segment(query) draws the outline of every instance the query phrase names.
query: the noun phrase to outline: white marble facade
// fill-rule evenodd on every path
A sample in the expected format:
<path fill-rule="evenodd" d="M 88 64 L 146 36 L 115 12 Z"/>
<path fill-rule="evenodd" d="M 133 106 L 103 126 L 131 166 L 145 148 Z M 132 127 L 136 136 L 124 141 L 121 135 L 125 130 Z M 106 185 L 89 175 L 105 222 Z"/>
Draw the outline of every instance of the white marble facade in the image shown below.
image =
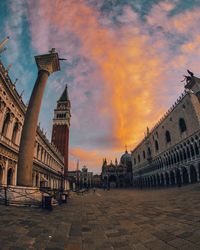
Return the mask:
<path fill-rule="evenodd" d="M 200 180 L 200 101 L 198 95 L 191 89 L 184 92 L 154 127 L 151 131 L 147 128 L 146 136 L 132 151 L 131 155 L 133 167 L 133 182 L 136 187 L 142 187 L 169 186 L 187 184 L 196 182 Z"/>
<path fill-rule="evenodd" d="M 5 69 L 1 61 L 0 62 L 0 185 L 17 185 L 17 164 L 20 140 L 21 136 L 22 128 L 24 122 L 24 118 L 26 110 L 26 106 L 23 102 L 22 97 L 18 93 L 14 85 L 10 79 L 8 73 Z M 49 142 L 42 130 L 38 126 L 37 133 L 35 143 L 34 158 L 33 169 L 33 186 L 38 187 L 43 186 L 57 189 L 61 187 L 61 181 L 64 172 L 64 161 L 63 157 L 53 144 Z M 67 183 L 66 181 L 62 184 L 67 188 Z"/>

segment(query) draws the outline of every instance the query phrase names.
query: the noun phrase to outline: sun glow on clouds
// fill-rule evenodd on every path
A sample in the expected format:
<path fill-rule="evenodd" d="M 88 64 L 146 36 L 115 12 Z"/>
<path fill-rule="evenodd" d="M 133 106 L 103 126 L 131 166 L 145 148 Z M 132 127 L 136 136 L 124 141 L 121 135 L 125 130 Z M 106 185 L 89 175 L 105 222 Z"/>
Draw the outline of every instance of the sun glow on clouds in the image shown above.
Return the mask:
<path fill-rule="evenodd" d="M 152 126 L 169 105 L 169 99 L 174 97 L 174 93 L 180 92 L 180 87 L 175 84 L 181 75 L 171 71 L 171 67 L 178 69 L 182 73 L 187 66 L 197 69 L 196 59 L 192 61 L 189 53 L 195 54 L 193 48 L 200 53 L 199 42 L 199 36 L 195 33 L 198 29 L 197 25 L 200 21 L 198 9 L 172 16 L 168 15 L 175 7 L 177 1 L 164 1 L 154 5 L 143 21 L 140 17 L 128 4 L 123 6 L 120 14 L 115 16 L 114 10 L 104 16 L 99 10 L 101 4 L 91 6 L 90 2 L 85 0 L 51 1 L 48 5 L 45 0 L 32 1 L 28 3 L 30 28 L 32 43 L 38 53 L 43 53 L 55 46 L 61 55 L 68 57 L 68 66 L 62 80 L 66 78 L 71 79 L 70 94 L 72 103 L 71 152 L 72 159 L 79 158 L 88 166 L 100 165 L 99 159 L 107 155 L 113 156 L 123 150 L 125 144 L 128 144 L 130 149 L 143 137 L 146 126 Z M 178 39 L 182 41 L 177 44 Z"/>

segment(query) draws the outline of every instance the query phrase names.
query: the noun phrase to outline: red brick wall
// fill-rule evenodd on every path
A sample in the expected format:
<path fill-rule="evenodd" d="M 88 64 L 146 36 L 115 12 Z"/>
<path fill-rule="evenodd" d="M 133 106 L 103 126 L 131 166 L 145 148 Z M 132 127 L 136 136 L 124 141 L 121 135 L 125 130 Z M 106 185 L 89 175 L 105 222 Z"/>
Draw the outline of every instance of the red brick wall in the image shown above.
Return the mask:
<path fill-rule="evenodd" d="M 52 142 L 58 149 L 64 157 L 65 171 L 65 173 L 67 173 L 68 167 L 68 153 L 69 135 L 69 129 L 67 125 L 53 125 L 52 136 Z"/>

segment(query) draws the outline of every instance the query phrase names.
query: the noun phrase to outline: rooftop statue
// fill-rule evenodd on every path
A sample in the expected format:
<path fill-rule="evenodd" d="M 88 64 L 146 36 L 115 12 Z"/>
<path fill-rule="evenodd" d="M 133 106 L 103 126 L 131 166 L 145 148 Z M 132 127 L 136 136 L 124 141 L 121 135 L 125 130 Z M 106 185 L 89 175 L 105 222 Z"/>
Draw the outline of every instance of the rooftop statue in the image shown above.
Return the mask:
<path fill-rule="evenodd" d="M 194 79 L 194 73 L 187 69 L 187 71 L 189 75 L 184 75 L 184 79 L 180 82 L 186 82 L 185 88 L 190 89 L 192 88 L 195 82 Z"/>

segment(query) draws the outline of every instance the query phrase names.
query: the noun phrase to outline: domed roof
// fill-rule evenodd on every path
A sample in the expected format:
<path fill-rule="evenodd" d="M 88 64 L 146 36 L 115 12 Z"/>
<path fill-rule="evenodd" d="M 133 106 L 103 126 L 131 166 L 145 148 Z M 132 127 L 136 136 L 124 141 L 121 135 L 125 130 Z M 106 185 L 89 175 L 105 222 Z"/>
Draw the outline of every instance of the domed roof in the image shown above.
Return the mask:
<path fill-rule="evenodd" d="M 122 155 L 120 160 L 121 164 L 127 165 L 128 162 L 131 162 L 131 154 L 129 154 L 127 150 L 126 150 L 124 154 Z"/>

